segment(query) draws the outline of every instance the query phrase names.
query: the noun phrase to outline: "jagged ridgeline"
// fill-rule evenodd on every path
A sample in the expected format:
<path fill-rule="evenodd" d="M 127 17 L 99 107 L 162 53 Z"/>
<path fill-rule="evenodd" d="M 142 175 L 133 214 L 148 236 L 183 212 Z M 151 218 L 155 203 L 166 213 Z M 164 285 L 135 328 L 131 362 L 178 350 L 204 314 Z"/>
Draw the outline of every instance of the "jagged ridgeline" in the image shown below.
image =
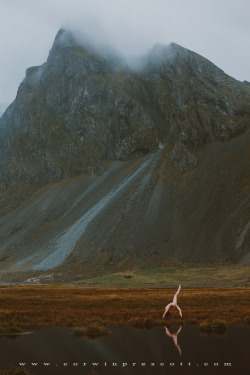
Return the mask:
<path fill-rule="evenodd" d="M 21 270 L 23 278 L 51 269 L 66 278 L 70 269 L 73 278 L 136 267 L 186 263 L 240 262 L 250 263 L 249 168 L 250 83 L 234 80 L 206 59 L 195 53 L 173 43 L 167 46 L 157 44 L 146 54 L 132 64 L 128 63 L 113 50 L 84 42 L 73 32 L 61 28 L 57 35 L 47 60 L 43 65 L 27 69 L 25 78 L 19 87 L 16 98 L 0 119 L 0 190 L 1 206 L 0 237 L 0 261 L 7 273 L 1 277 L 11 280 Z"/>

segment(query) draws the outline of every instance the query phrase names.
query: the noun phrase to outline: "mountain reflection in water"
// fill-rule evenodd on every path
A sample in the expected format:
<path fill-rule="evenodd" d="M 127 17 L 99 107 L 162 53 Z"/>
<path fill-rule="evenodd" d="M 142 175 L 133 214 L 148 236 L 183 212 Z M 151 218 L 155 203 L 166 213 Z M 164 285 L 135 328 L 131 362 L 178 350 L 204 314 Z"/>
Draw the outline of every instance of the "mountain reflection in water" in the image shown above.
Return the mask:
<path fill-rule="evenodd" d="M 119 327 L 111 328 L 112 333 L 104 337 L 92 341 L 86 337 L 74 337 L 72 329 L 56 327 L 44 328 L 29 335 L 22 335 L 13 340 L 6 337 L 0 337 L 0 370 L 8 369 L 12 364 L 17 367 L 19 362 L 26 363 L 32 374 L 36 375 L 50 375 L 60 374 L 81 375 L 90 374 L 94 371 L 95 375 L 110 375 L 115 374 L 119 375 L 180 374 L 204 374 L 213 375 L 246 374 L 250 373 L 248 357 L 248 344 L 250 340 L 250 327 L 229 327 L 225 335 L 221 336 L 207 336 L 201 335 L 197 327 L 185 327 L 158 328 L 147 330 L 139 330 L 127 327 Z M 231 363 L 231 366 L 224 366 L 224 363 Z M 31 363 L 38 363 L 32 367 Z M 175 346 L 169 338 L 173 339 Z M 44 363 L 50 364 L 45 366 Z"/>

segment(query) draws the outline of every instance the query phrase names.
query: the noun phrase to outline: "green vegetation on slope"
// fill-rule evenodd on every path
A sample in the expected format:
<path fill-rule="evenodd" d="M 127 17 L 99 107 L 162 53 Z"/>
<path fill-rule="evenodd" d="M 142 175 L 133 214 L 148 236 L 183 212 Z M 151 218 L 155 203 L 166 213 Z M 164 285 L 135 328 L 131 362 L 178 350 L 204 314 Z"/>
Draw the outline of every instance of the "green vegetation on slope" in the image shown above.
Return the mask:
<path fill-rule="evenodd" d="M 107 275 L 100 277 L 82 280 L 77 282 L 77 285 L 84 285 L 98 287 L 165 287 L 173 287 L 177 285 L 181 282 L 184 287 L 198 287 L 221 286 L 246 286 L 249 282 L 250 266 L 234 265 L 232 266 L 219 266 L 216 268 L 203 267 L 189 268 L 171 268 L 147 269 L 132 271 Z"/>

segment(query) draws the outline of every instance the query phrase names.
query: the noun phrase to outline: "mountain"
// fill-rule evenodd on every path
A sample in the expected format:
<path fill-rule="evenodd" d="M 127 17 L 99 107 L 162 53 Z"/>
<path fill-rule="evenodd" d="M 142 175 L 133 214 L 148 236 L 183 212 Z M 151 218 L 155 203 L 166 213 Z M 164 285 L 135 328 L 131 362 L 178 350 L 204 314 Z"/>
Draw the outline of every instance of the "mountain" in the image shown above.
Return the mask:
<path fill-rule="evenodd" d="M 3 103 L 0 103 L 0 118 L 2 116 L 9 104 L 10 103 L 5 102 L 1 102 Z"/>
<path fill-rule="evenodd" d="M 45 64 L 27 69 L 25 78 L 19 87 L 15 101 L 7 109 L 0 120 L 0 168 L 1 178 L 0 261 L 4 268 L 0 273 L 2 280 L 19 281 L 51 275 L 54 282 L 63 282 L 130 268 L 174 265 L 249 262 L 250 227 L 249 222 L 249 164 L 250 86 L 248 82 L 240 82 L 230 77 L 206 59 L 174 43 L 167 46 L 156 44 L 150 51 L 131 66 L 113 50 L 103 50 L 81 40 L 71 31 L 60 29 Z"/>

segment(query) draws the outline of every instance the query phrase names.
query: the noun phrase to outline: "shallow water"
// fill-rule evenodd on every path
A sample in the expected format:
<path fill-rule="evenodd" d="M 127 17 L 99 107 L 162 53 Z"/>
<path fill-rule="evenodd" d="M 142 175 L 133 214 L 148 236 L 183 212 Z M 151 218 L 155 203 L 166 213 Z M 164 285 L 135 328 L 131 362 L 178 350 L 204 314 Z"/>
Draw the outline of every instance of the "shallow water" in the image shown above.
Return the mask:
<path fill-rule="evenodd" d="M 175 327 L 171 327 L 168 332 L 164 327 L 147 330 L 139 330 L 127 327 L 111 328 L 112 333 L 104 337 L 93 340 L 86 337 L 74 337 L 72 329 L 59 327 L 51 328 L 44 328 L 28 335 L 22 335 L 14 339 L 4 337 L 0 337 L 0 370 L 9 368 L 12 363 L 16 367 L 21 363 L 26 363 L 26 367 L 34 374 L 44 375 L 59 374 L 82 375 L 91 374 L 95 368 L 95 375 L 130 374 L 146 375 L 151 374 L 221 374 L 235 374 L 244 375 L 250 373 L 249 347 L 250 337 L 250 327 L 229 327 L 223 336 L 203 336 L 196 327 Z M 225 366 L 224 363 L 231 363 L 231 366 Z M 30 364 L 37 363 L 36 367 Z"/>

